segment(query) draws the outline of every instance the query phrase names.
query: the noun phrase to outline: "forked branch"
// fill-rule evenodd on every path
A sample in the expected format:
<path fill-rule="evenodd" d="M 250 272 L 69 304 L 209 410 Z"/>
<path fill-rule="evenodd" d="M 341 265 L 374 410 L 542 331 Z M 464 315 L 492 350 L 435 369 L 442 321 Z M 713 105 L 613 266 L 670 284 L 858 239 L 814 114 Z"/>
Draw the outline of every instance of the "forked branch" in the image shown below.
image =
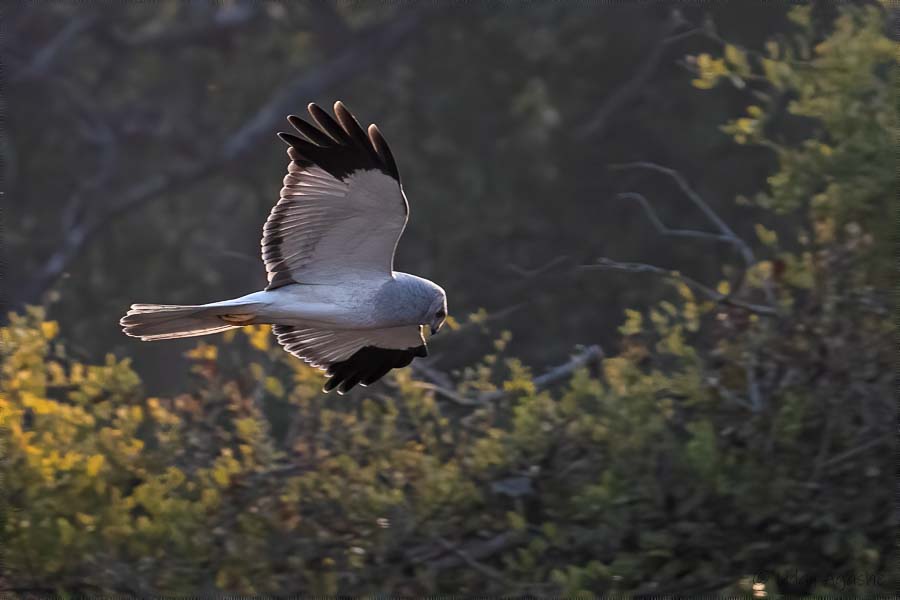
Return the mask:
<path fill-rule="evenodd" d="M 733 230 L 690 185 L 678 171 L 647 161 L 639 161 L 629 163 L 609 165 L 610 170 L 645 169 L 661 173 L 672 179 L 680 189 L 703 214 L 715 228 L 715 232 L 691 229 L 679 229 L 667 227 L 650 203 L 643 195 L 633 192 L 619 193 L 618 198 L 630 200 L 637 202 L 656 230 L 662 235 L 719 242 L 731 245 L 742 259 L 743 267 L 731 283 L 729 293 L 723 294 L 679 273 L 650 265 L 639 263 L 622 263 L 605 258 L 592 265 L 584 265 L 585 269 L 600 269 L 639 272 L 649 272 L 663 275 L 671 279 L 678 279 L 710 299 L 720 303 L 744 308 L 758 314 L 770 316 L 777 315 L 776 303 L 774 293 L 769 282 L 765 282 L 763 288 L 768 305 L 763 305 L 750 303 L 738 300 L 734 297 L 742 288 L 747 271 L 757 262 L 756 256 L 748 243 L 737 235 Z"/>

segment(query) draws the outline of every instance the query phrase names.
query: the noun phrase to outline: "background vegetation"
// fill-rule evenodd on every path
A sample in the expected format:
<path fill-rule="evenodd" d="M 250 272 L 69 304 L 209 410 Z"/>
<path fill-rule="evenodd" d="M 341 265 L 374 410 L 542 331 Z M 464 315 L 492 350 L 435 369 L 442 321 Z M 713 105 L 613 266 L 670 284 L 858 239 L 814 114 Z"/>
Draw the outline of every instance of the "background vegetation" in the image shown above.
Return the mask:
<path fill-rule="evenodd" d="M 894 336 L 891 299 L 897 116 L 895 15 L 882 5 L 783 7 L 566 6 L 561 4 L 370 7 L 357 4 L 233 2 L 105 5 L 20 3 L 5 14 L 9 119 L 4 139 L 8 301 L 13 309 L 1 331 L 2 590 L 85 593 L 385 593 L 675 594 L 874 594 L 896 589 L 892 463 Z M 131 301 L 195 302 L 239 295 L 262 286 L 257 232 L 277 194 L 286 159 L 273 135 L 285 114 L 340 97 L 365 121 L 378 121 L 400 162 L 414 214 L 397 265 L 441 282 L 449 292 L 454 329 L 432 340 L 433 358 L 346 397 L 323 396 L 321 375 L 281 352 L 266 327 L 184 343 L 140 344 L 121 338 L 115 321 Z"/>

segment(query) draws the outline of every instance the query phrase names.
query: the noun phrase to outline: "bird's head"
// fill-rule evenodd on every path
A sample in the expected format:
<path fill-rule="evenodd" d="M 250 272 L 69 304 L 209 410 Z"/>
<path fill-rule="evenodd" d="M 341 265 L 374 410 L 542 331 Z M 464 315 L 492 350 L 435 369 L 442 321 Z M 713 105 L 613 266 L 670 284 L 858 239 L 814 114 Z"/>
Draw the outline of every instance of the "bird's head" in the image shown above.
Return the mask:
<path fill-rule="evenodd" d="M 447 316 L 447 304 L 446 295 L 444 291 L 440 286 L 434 285 L 434 297 L 431 303 L 426 317 L 426 321 L 424 324 L 429 326 L 432 335 L 437 334 L 443 325 Z"/>
<path fill-rule="evenodd" d="M 430 328 L 432 335 L 436 334 L 442 327 L 447 316 L 447 304 L 446 293 L 440 286 L 429 280 L 405 273 L 395 272 L 394 277 L 395 285 L 384 288 L 393 291 L 389 292 L 396 295 L 386 297 L 385 302 L 391 304 L 401 304 L 412 311 L 403 312 L 400 316 L 406 324 L 410 324 L 412 318 L 416 324 Z"/>

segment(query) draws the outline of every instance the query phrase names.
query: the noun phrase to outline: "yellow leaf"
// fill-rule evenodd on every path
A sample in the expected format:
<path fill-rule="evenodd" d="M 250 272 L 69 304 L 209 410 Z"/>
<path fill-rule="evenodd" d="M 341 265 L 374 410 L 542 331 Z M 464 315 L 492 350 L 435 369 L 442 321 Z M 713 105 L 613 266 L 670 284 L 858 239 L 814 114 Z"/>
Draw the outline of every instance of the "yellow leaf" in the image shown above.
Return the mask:
<path fill-rule="evenodd" d="M 79 363 L 73 363 L 70 368 L 70 380 L 72 384 L 78 384 L 82 383 L 85 377 L 85 366 Z"/>
<path fill-rule="evenodd" d="M 250 364 L 250 372 L 254 379 L 258 380 L 264 378 L 264 370 L 261 364 L 254 362 Z"/>
<path fill-rule="evenodd" d="M 775 231 L 767 229 L 766 227 L 760 224 L 756 224 L 755 229 L 757 236 L 761 243 L 767 246 L 774 246 L 777 242 L 777 234 Z"/>
<path fill-rule="evenodd" d="M 729 282 L 725 281 L 721 281 L 717 287 L 717 291 L 724 296 L 727 296 L 730 292 L 730 286 Z"/>
<path fill-rule="evenodd" d="M 509 511 L 507 514 L 507 519 L 510 526 L 513 530 L 519 531 L 523 531 L 526 527 L 527 523 L 523 516 L 516 512 Z"/>
<path fill-rule="evenodd" d="M 93 477 L 97 475 L 102 467 L 105 461 L 105 457 L 99 454 L 95 454 L 87 461 L 86 470 L 88 476 Z"/>
<path fill-rule="evenodd" d="M 751 134 L 754 132 L 756 121 L 752 119 L 746 118 L 739 118 L 734 122 L 737 130 L 743 133 L 747 134 Z"/>
<path fill-rule="evenodd" d="M 733 45 L 727 44 L 725 47 L 725 57 L 728 62 L 735 67 L 736 71 L 741 75 L 745 76 L 750 73 L 750 67 L 746 57 L 745 53 Z"/>
<path fill-rule="evenodd" d="M 200 342 L 195 348 L 185 353 L 186 357 L 196 360 L 205 360 L 214 361 L 217 357 L 217 347 L 203 342 Z"/>
<path fill-rule="evenodd" d="M 95 521 L 95 517 L 94 516 L 79 512 L 76 512 L 75 516 L 77 521 L 86 527 L 90 527 L 94 525 Z"/>
<path fill-rule="evenodd" d="M 48 373 L 50 376 L 50 384 L 56 386 L 65 385 L 66 381 L 65 371 L 59 363 L 52 361 L 47 364 Z"/>
<path fill-rule="evenodd" d="M 227 486 L 230 480 L 230 475 L 225 467 L 219 466 L 213 470 L 212 474 L 215 481 L 221 486 Z"/>
<path fill-rule="evenodd" d="M 41 322 L 41 329 L 43 334 L 46 339 L 51 339 L 57 335 L 59 328 L 57 322 L 53 321 Z"/>
<path fill-rule="evenodd" d="M 642 314 L 638 311 L 630 309 L 625 309 L 626 318 L 626 322 L 618 329 L 622 335 L 634 335 L 640 333 L 642 329 L 642 323 L 643 319 Z"/>
<path fill-rule="evenodd" d="M 60 517 L 56 520 L 59 536 L 60 545 L 67 546 L 74 540 L 75 534 L 75 530 L 69 522 L 64 518 Z"/>
<path fill-rule="evenodd" d="M 670 302 L 666 301 L 662 301 L 659 306 L 667 313 L 671 316 L 674 316 L 678 314 L 676 307 Z"/>
<path fill-rule="evenodd" d="M 276 397 L 281 398 L 284 396 L 284 389 L 279 379 L 269 376 L 271 377 L 266 378 L 265 387 L 267 391 Z"/>
<path fill-rule="evenodd" d="M 682 282 L 678 282 L 676 286 L 678 292 L 681 297 L 686 301 L 694 301 L 694 295 L 692 291 L 688 285 Z"/>
<path fill-rule="evenodd" d="M 270 327 L 266 325 L 257 325 L 245 327 L 245 332 L 249 339 L 252 346 L 262 351 L 268 350 L 270 346 Z"/>

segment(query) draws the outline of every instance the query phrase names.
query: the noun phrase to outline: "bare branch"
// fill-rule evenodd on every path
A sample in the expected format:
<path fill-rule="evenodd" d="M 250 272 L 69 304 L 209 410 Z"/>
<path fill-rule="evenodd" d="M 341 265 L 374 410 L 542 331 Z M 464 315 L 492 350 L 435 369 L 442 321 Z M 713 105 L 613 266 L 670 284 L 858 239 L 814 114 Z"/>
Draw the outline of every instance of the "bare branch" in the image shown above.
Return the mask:
<path fill-rule="evenodd" d="M 756 262 L 752 249 L 740 238 L 733 231 L 710 207 L 696 191 L 692 189 L 682 175 L 675 170 L 648 161 L 641 161 L 631 163 L 610 165 L 609 168 L 613 170 L 620 170 L 638 168 L 653 170 L 665 174 L 674 180 L 680 188 L 689 198 L 719 230 L 723 239 L 736 247 L 747 266 L 750 266 Z"/>
<path fill-rule="evenodd" d="M 467 563 L 463 555 L 472 560 L 484 560 L 520 543 L 523 537 L 519 532 L 505 532 L 487 540 L 467 542 L 457 547 L 458 551 L 428 563 L 429 567 L 437 571 L 441 571 L 462 566 Z"/>
<path fill-rule="evenodd" d="M 57 58 L 64 54 L 64 50 L 74 42 L 80 34 L 92 28 L 99 21 L 96 14 L 86 14 L 74 19 L 67 23 L 51 41 L 34 55 L 33 59 L 12 78 L 11 83 L 17 83 L 24 80 L 38 78 L 47 74 L 52 68 Z"/>
<path fill-rule="evenodd" d="M 447 374 L 425 361 L 414 361 L 411 366 L 414 373 L 422 376 L 429 381 L 439 386 L 449 389 L 453 387 L 452 379 Z"/>
<path fill-rule="evenodd" d="M 717 377 L 708 377 L 706 381 L 711 386 L 725 399 L 752 412 L 757 412 L 753 405 L 752 405 L 721 384 Z"/>
<path fill-rule="evenodd" d="M 581 139 L 601 135 L 605 129 L 612 115 L 623 107 L 645 88 L 647 82 L 656 70 L 661 60 L 665 50 L 669 45 L 686 37 L 695 31 L 686 32 L 675 35 L 675 31 L 686 23 L 678 9 L 674 9 L 667 22 L 663 27 L 662 35 L 659 41 L 634 71 L 634 75 L 611 94 L 581 129 L 578 135 Z"/>
<path fill-rule="evenodd" d="M 517 265 L 512 264 L 506 265 L 510 270 L 524 278 L 532 278 L 543 274 L 568 261 L 570 257 L 563 255 L 551 260 L 542 266 L 534 269 L 526 269 Z"/>
<path fill-rule="evenodd" d="M 534 378 L 533 382 L 536 388 L 540 389 L 567 377 L 576 370 L 595 360 L 601 360 L 604 356 L 603 351 L 599 345 L 591 345 L 567 362 L 552 369 L 543 375 Z"/>
<path fill-rule="evenodd" d="M 133 208 L 157 197 L 166 191 L 200 178 L 200 170 L 197 176 L 192 176 L 192 171 L 179 177 L 171 175 L 156 175 L 140 183 L 126 192 L 122 201 L 117 205 L 93 216 L 86 217 L 83 221 L 73 226 L 67 232 L 65 238 L 54 253 L 47 259 L 37 273 L 25 287 L 18 300 L 18 304 L 35 300 L 63 273 L 80 254 L 86 245 L 107 225 Z"/>
<path fill-rule="evenodd" d="M 747 381 L 747 393 L 753 412 L 759 412 L 763 406 L 759 384 L 756 378 L 755 371 L 756 366 L 755 355 L 753 360 L 745 362 L 745 373 Z"/>
<path fill-rule="evenodd" d="M 599 258 L 595 264 L 581 265 L 580 270 L 604 270 L 640 273 L 649 273 L 657 275 L 686 284 L 693 290 L 718 303 L 744 309 L 762 316 L 777 316 L 777 311 L 770 306 L 745 302 L 723 294 L 693 279 L 678 272 L 643 263 L 633 263 L 621 262 L 606 258 Z"/>
<path fill-rule="evenodd" d="M 123 198 L 116 204 L 98 211 L 72 224 L 56 251 L 40 266 L 15 300 L 14 305 L 36 301 L 72 263 L 95 236 L 107 225 L 140 206 L 156 199 L 165 193 L 196 183 L 250 152 L 257 144 L 275 131 L 276 124 L 301 103 L 337 83 L 349 79 L 368 68 L 378 58 L 382 58 L 411 40 L 411 33 L 431 9 L 406 11 L 386 25 L 376 26 L 361 35 L 357 42 L 348 44 L 338 55 L 310 71 L 304 71 L 279 91 L 242 127 L 220 146 L 223 150 L 219 155 L 181 168 L 176 172 L 152 175 L 121 193 L 110 192 L 107 196 Z"/>
<path fill-rule="evenodd" d="M 511 587 L 513 584 L 508 580 L 498 571 L 480 562 L 474 558 L 467 552 L 458 546 L 451 543 L 443 537 L 438 537 L 437 540 L 439 544 L 463 560 L 465 564 L 507 588 Z"/>
<path fill-rule="evenodd" d="M 419 372 L 424 374 L 430 378 L 433 382 L 415 382 L 417 387 L 427 389 L 462 406 L 484 406 L 507 396 L 512 392 L 501 389 L 479 394 L 475 397 L 467 397 L 452 389 L 448 377 L 439 372 L 441 384 L 434 382 L 436 370 L 432 369 L 430 373 L 419 369 Z M 591 345 L 565 363 L 551 369 L 544 374 L 534 378 L 532 382 L 534 386 L 538 390 L 549 386 L 570 376 L 573 372 L 594 360 L 603 359 L 604 353 L 598 345 Z"/>
<path fill-rule="evenodd" d="M 681 190 L 718 230 L 719 234 L 690 230 L 671 230 L 663 224 L 644 197 L 638 194 L 630 193 L 619 195 L 639 200 L 656 228 L 665 234 L 702 239 L 712 239 L 730 244 L 736 249 L 745 265 L 731 283 L 729 297 L 738 293 L 742 287 L 747 271 L 757 262 L 753 249 L 726 224 L 700 195 L 695 191 L 678 171 L 647 161 L 639 161 L 630 163 L 609 165 L 610 170 L 620 170 L 640 168 L 660 172 L 673 179 Z M 775 295 L 771 285 L 767 280 L 763 287 L 767 302 L 772 306 L 776 305 Z"/>
<path fill-rule="evenodd" d="M 864 452 L 869 449 L 877 446 L 883 443 L 888 443 L 894 436 L 886 435 L 882 435 L 842 453 L 835 456 L 822 463 L 822 468 L 826 469 L 837 465 Z"/>
<path fill-rule="evenodd" d="M 433 383 L 419 381 L 412 384 L 416 387 L 431 391 L 461 406 L 484 406 L 487 402 L 480 399 L 468 398 L 456 392 L 448 387 L 441 386 Z"/>
<path fill-rule="evenodd" d="M 240 2 L 232 4 L 220 6 L 207 22 L 166 29 L 155 28 L 141 32 L 126 32 L 113 28 L 104 31 L 106 41 L 114 45 L 129 49 L 146 48 L 168 50 L 190 44 L 210 44 L 253 23 L 263 12 L 261 3 L 253 2 Z"/>
<path fill-rule="evenodd" d="M 687 229 L 674 229 L 667 226 L 662 222 L 658 215 L 643 195 L 638 193 L 627 192 L 618 194 L 617 198 L 635 200 L 640 204 L 648 218 L 660 234 L 668 236 L 679 237 L 686 237 L 698 239 L 708 240 L 733 244 L 731 237 L 726 235 Z"/>
<path fill-rule="evenodd" d="M 346 80 L 368 68 L 376 58 L 382 57 L 387 51 L 395 49 L 410 39 L 410 34 L 421 22 L 426 10 L 408 10 L 391 19 L 390 24 L 361 33 L 354 44 L 350 44 L 334 58 L 307 72 L 284 87 L 271 99 L 239 130 L 225 143 L 222 158 L 227 161 L 235 160 L 251 149 L 260 139 L 274 134 L 277 124 L 281 123 L 287 114 L 295 110 L 299 100 L 316 96 L 324 89 Z"/>

